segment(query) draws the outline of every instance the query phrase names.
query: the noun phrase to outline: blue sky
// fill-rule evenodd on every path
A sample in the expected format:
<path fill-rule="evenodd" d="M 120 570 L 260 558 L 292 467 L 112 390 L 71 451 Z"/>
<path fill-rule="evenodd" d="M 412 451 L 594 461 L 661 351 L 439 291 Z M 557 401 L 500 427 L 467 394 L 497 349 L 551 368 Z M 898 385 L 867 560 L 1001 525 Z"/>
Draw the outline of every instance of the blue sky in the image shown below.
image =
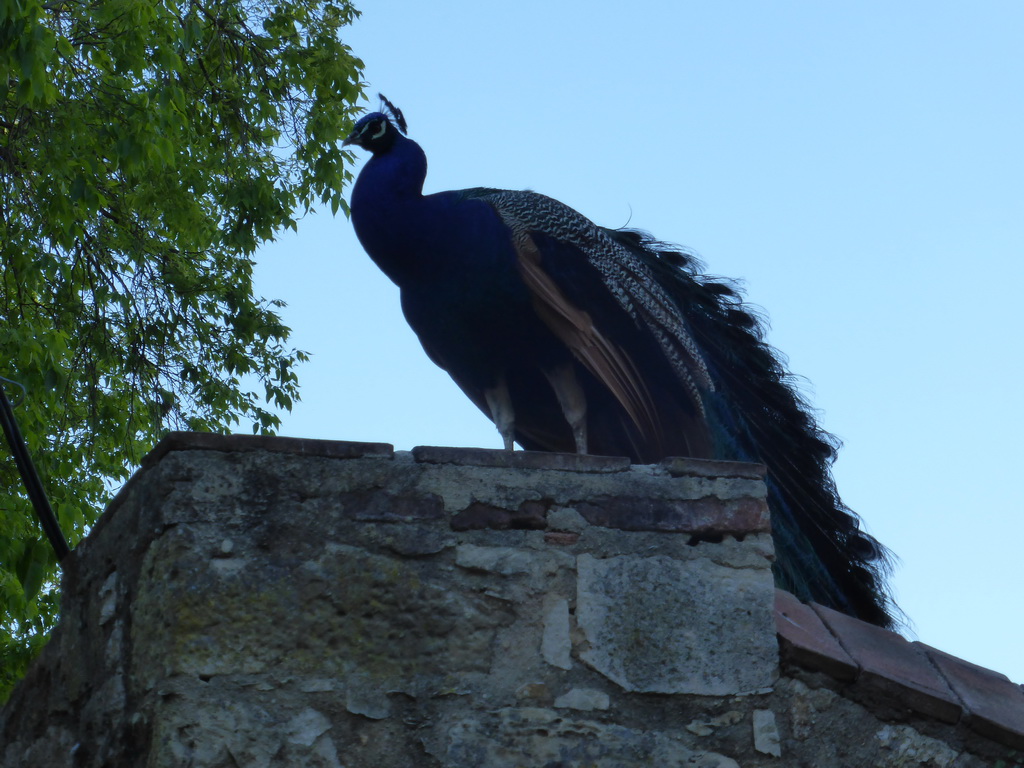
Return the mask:
<path fill-rule="evenodd" d="M 363 4 L 364 15 L 344 38 L 365 63 L 370 92 L 382 91 L 403 110 L 430 163 L 426 191 L 479 186 L 534 189 L 564 201 L 603 226 L 634 226 L 700 252 L 711 273 L 743 280 L 749 301 L 765 309 L 771 324 L 769 340 L 789 358 L 824 426 L 845 442 L 834 470 L 842 497 L 901 559 L 893 584 L 899 602 L 914 624 L 909 636 L 1024 682 L 1024 469 L 1020 295 L 1024 272 L 1024 8 L 1019 2 L 556 2 L 396 1 Z M 391 442 L 400 450 L 421 444 L 500 447 L 499 435 L 442 371 L 430 365 L 400 313 L 397 291 L 364 255 L 346 219 L 323 211 L 258 253 L 257 291 L 283 301 L 295 345 L 314 354 L 302 370 L 303 398 L 284 419 L 283 435 Z"/>

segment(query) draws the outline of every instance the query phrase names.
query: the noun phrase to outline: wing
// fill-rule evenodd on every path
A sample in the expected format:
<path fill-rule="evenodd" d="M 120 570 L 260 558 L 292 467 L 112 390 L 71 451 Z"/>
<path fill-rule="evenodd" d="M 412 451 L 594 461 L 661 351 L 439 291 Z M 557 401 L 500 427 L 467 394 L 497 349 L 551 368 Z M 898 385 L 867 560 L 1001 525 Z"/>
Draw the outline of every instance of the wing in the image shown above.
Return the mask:
<path fill-rule="evenodd" d="M 666 363 L 688 397 L 693 414 L 704 415 L 702 392 L 714 390 L 707 368 L 677 306 L 659 284 L 648 266 L 610 233 L 558 201 L 536 193 L 495 190 L 471 190 L 494 207 L 510 231 L 517 255 L 520 274 L 533 296 L 535 309 L 554 334 L 570 349 L 577 360 L 612 393 L 643 435 L 665 430 L 664 392 L 652 393 L 650 369 L 652 358 Z M 702 455 L 696 445 L 700 440 L 692 441 L 691 455 Z"/>

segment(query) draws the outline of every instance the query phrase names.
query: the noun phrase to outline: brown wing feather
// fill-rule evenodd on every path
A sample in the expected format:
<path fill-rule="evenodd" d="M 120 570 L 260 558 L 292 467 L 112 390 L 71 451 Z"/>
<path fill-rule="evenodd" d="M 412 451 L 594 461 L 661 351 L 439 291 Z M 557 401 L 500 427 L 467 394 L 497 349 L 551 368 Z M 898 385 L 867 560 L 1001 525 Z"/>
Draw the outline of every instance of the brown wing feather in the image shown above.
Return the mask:
<path fill-rule="evenodd" d="M 656 409 L 645 384 L 628 352 L 613 343 L 598 331 L 587 312 L 570 302 L 548 273 L 541 267 L 539 250 L 526 232 L 515 238 L 515 246 L 519 259 L 519 269 L 524 281 L 534 298 L 534 305 L 542 321 L 572 353 L 576 359 L 610 391 L 642 433 L 652 435 L 657 429 Z"/>

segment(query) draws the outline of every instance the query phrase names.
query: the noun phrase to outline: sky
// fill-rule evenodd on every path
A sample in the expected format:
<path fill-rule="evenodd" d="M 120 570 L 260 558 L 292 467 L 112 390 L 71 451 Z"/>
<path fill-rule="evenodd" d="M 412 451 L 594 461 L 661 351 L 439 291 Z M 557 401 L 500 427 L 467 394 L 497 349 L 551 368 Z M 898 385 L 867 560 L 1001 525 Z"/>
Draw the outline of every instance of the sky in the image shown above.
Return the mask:
<path fill-rule="evenodd" d="M 823 426 L 845 443 L 833 470 L 843 499 L 899 558 L 892 590 L 912 624 L 903 634 L 1024 683 L 1024 414 L 1020 331 L 1024 274 L 1024 8 L 1019 2 L 692 2 L 688 0 L 615 2 L 362 0 L 363 17 L 342 36 L 364 63 L 368 94 L 383 93 L 401 108 L 430 161 L 426 192 L 480 186 L 535 190 L 559 199 L 604 227 L 634 226 L 699 252 L 711 274 L 741 279 L 748 298 L 770 318 L 769 342 L 787 356 Z M 501 448 L 498 433 L 443 372 L 430 363 L 403 319 L 396 289 L 362 251 L 347 219 L 324 211 L 306 217 L 257 253 L 257 292 L 288 302 L 282 313 L 295 345 L 313 355 L 300 371 L 303 398 L 283 420 L 282 435 L 390 443 L 402 451 L 421 444 Z"/>

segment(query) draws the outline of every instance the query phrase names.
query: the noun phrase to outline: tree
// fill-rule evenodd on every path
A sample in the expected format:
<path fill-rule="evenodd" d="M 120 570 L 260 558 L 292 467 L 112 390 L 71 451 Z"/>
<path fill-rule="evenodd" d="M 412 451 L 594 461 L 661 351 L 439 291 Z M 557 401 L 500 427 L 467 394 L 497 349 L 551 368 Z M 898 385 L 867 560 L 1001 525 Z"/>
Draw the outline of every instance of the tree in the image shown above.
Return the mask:
<path fill-rule="evenodd" d="M 251 286 L 254 249 L 320 202 L 344 209 L 341 190 L 350 177 L 340 145 L 362 91 L 361 63 L 339 39 L 339 30 L 358 14 L 347 0 L 0 0 L 0 375 L 22 384 L 24 393 L 4 384 L 64 532 L 73 543 L 83 536 L 110 496 L 156 439 L 168 429 L 223 431 L 243 421 L 266 433 L 280 423 L 274 409 L 289 409 L 298 395 L 295 368 L 307 355 L 287 346 L 289 331 L 277 312 L 283 304 L 255 297 Z M 57 611 L 54 556 L 34 519 L 9 452 L 1 446 L 0 468 L 0 698 L 44 640 Z"/>

